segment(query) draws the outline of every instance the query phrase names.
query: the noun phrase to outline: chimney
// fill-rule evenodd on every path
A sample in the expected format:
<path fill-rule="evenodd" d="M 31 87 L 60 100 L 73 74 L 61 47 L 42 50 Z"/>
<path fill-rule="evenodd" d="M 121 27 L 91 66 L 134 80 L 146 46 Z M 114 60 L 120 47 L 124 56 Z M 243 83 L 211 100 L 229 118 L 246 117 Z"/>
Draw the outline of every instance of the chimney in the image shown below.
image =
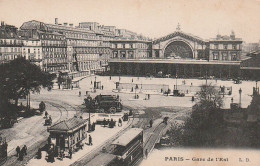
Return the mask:
<path fill-rule="evenodd" d="M 55 18 L 55 25 L 58 25 L 58 18 Z"/>
<path fill-rule="evenodd" d="M 69 24 L 70 27 L 73 27 L 73 24 Z"/>
<path fill-rule="evenodd" d="M 68 24 L 69 23 L 64 23 L 64 26 L 67 26 Z"/>

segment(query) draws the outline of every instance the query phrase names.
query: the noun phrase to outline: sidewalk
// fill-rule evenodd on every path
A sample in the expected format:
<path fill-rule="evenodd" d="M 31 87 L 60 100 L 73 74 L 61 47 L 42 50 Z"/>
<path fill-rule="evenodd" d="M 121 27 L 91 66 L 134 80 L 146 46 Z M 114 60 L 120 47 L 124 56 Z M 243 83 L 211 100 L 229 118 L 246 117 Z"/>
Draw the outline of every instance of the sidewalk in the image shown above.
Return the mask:
<path fill-rule="evenodd" d="M 83 148 L 83 150 L 79 150 L 78 152 L 73 153 L 72 158 L 73 159 L 65 158 L 62 161 L 56 158 L 55 157 L 55 162 L 52 163 L 48 162 L 45 160 L 46 152 L 42 152 L 42 159 L 31 159 L 28 163 L 27 165 L 30 166 L 37 166 L 35 165 L 42 166 L 47 166 L 51 165 L 60 166 L 66 166 L 71 164 L 79 160 L 84 156 L 103 144 L 109 139 L 128 126 L 129 123 L 125 122 L 123 122 L 123 126 L 121 127 L 115 126 L 115 128 L 102 127 L 101 125 L 96 125 L 96 130 L 93 132 L 89 133 L 93 139 L 93 145 L 91 146 L 85 144 Z M 88 137 L 82 142 L 88 142 Z"/>

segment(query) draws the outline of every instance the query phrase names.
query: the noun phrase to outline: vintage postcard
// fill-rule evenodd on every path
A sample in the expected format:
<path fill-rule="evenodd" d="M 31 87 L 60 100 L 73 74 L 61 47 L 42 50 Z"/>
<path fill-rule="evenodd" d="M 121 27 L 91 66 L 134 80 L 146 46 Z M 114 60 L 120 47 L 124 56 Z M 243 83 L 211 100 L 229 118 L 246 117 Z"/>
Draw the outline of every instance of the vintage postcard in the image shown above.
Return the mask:
<path fill-rule="evenodd" d="M 0 165 L 9 166 L 159 166 L 260 166 L 260 95 L 259 91 L 260 71 L 260 0 L 83 0 L 0 0 Z"/>

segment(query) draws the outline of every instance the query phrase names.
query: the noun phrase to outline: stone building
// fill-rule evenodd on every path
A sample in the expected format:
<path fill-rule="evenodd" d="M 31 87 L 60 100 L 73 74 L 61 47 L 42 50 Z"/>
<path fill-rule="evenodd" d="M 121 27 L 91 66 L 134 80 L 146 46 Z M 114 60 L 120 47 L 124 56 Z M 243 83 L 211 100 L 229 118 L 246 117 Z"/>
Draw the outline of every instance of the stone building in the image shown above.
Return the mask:
<path fill-rule="evenodd" d="M 37 47 L 39 47 L 43 50 L 40 51 L 42 59 L 42 67 L 44 71 L 52 72 L 54 73 L 58 73 L 58 71 L 63 71 L 68 70 L 67 51 L 67 43 L 64 35 L 50 30 L 49 29 L 44 23 L 37 21 L 32 20 L 34 21 L 24 22 L 20 28 L 20 29 L 19 35 L 26 41 L 31 40 L 31 45 L 35 39 L 35 43 L 39 42 L 38 43 Z M 30 51 L 32 50 L 28 49 L 26 50 Z M 30 54 L 32 53 L 30 52 L 26 52 Z M 39 51 L 38 49 L 36 52 Z M 33 46 L 32 44 L 31 47 Z"/>
<path fill-rule="evenodd" d="M 24 38 L 26 39 L 22 39 L 23 43 L 22 52 L 22 56 L 29 60 L 31 62 L 35 64 L 41 68 L 42 70 L 43 68 L 43 62 L 42 47 L 41 40 L 37 39 L 30 39 Z"/>
<path fill-rule="evenodd" d="M 214 60 L 219 61 L 239 61 L 241 60 L 242 46 L 242 39 L 240 38 L 236 38 L 234 33 L 233 30 L 230 36 L 222 36 L 218 34 L 217 37 L 209 40 L 209 59 L 210 61 Z"/>
<path fill-rule="evenodd" d="M 1 22 L 0 33 L 0 63 L 8 62 L 9 61 L 22 56 L 22 51 L 23 43 L 21 39 L 19 38 L 17 28 L 14 26 L 5 24 L 4 22 Z"/>

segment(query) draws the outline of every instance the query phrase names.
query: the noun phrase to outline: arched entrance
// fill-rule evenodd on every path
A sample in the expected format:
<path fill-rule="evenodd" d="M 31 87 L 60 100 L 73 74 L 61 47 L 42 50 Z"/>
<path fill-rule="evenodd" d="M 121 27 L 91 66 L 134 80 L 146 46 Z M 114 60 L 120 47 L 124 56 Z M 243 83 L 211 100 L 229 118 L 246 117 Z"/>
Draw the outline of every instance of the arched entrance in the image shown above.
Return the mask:
<path fill-rule="evenodd" d="M 166 46 L 165 50 L 164 51 L 164 56 L 165 58 L 169 58 L 173 57 L 171 58 L 182 59 L 193 59 L 193 52 L 190 46 L 186 43 L 182 41 L 174 41 L 172 42 Z"/>

